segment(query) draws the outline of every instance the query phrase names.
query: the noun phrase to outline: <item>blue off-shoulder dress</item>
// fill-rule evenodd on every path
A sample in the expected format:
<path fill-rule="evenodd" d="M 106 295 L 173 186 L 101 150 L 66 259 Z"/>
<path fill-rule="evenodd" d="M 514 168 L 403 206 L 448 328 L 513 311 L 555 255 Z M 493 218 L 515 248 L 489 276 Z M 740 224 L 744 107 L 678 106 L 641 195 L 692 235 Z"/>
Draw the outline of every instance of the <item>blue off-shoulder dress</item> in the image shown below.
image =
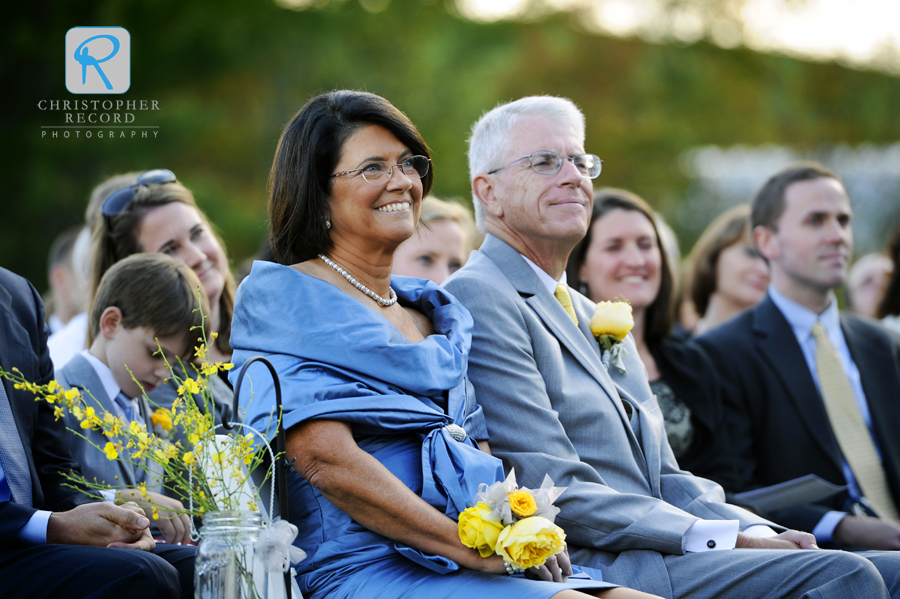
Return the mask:
<path fill-rule="evenodd" d="M 436 333 L 417 343 L 411 343 L 387 319 L 331 284 L 285 266 L 257 261 L 237 292 L 231 338 L 234 366 L 232 378 L 248 358 L 261 354 L 273 362 L 282 385 L 284 427 L 288 429 L 308 419 L 328 419 L 350 423 L 356 443 L 431 505 L 454 520 L 471 502 L 480 483 L 492 483 L 504 478 L 501 461 L 479 450 L 474 439 L 488 439 L 485 422 L 465 373 L 473 323 L 471 316 L 451 295 L 431 282 L 407 277 L 393 277 L 392 284 L 402 305 L 412 307 L 430 318 Z M 307 559 L 295 565 L 301 590 L 307 599 L 357 597 L 375 598 L 434 597 L 548 598 L 565 588 L 604 588 L 617 586 L 599 581 L 599 571 L 563 584 L 474 572 L 442 556 L 428 555 L 369 530 L 340 510 L 295 472 L 289 480 L 290 518 L 300 531 L 295 544 L 308 553 Z M 260 365 L 251 365 L 248 375 L 253 383 L 243 385 L 240 401 L 247 423 L 271 438 L 274 434 L 274 393 L 268 372 Z M 468 437 L 456 442 L 446 428 L 453 423 L 464 428 Z"/>

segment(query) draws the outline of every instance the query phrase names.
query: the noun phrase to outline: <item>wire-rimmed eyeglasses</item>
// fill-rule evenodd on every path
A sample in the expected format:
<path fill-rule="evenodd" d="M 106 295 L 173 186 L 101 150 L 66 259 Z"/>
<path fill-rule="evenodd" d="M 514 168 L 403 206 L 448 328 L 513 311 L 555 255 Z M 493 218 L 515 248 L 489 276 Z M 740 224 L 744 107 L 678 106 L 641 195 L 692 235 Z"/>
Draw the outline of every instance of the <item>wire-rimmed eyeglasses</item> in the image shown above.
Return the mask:
<path fill-rule="evenodd" d="M 364 179 L 370 183 L 380 183 L 389 180 L 392 176 L 394 167 L 399 167 L 402 173 L 408 177 L 416 176 L 423 179 L 429 172 L 431 160 L 425 156 L 417 155 L 406 158 L 396 165 L 391 165 L 387 162 L 383 161 L 374 161 L 359 169 L 343 171 L 333 174 L 332 177 L 340 177 L 357 173 L 361 173 Z"/>
<path fill-rule="evenodd" d="M 554 150 L 540 150 L 531 154 L 519 158 L 501 167 L 491 170 L 486 174 L 493 174 L 519 161 L 529 159 L 531 168 L 536 172 L 543 175 L 554 175 L 560 171 L 564 160 L 571 162 L 583 176 L 592 179 L 598 177 L 602 169 L 602 162 L 597 155 L 583 153 L 568 157 L 564 157 Z"/>
<path fill-rule="evenodd" d="M 134 198 L 134 191 L 137 186 L 144 185 L 172 183 L 176 181 L 176 177 L 172 171 L 165 169 L 156 169 L 142 173 L 135 181 L 132 185 L 120 188 L 110 193 L 104 201 L 101 207 L 101 211 L 104 216 L 115 216 L 122 212 L 131 202 Z"/>

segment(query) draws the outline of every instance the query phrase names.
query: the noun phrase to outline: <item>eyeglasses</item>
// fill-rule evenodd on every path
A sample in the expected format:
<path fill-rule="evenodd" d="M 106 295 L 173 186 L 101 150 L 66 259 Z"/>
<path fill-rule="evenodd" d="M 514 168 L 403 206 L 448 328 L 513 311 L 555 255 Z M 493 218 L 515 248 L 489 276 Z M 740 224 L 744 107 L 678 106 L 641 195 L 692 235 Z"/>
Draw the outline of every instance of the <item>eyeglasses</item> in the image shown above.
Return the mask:
<path fill-rule="evenodd" d="M 569 157 L 563 157 L 558 152 L 550 150 L 540 150 L 529 155 L 523 156 L 505 165 L 490 171 L 486 174 L 493 174 L 521 160 L 529 159 L 531 168 L 536 172 L 543 175 L 554 175 L 560 171 L 565 160 L 573 163 L 581 175 L 593 179 L 598 177 L 602 169 L 602 162 L 597 155 L 589 154 L 579 154 Z"/>
<path fill-rule="evenodd" d="M 380 183 L 391 179 L 394 167 L 399 167 L 403 174 L 409 177 L 417 176 L 423 179 L 429 172 L 431 160 L 424 156 L 417 155 L 406 158 L 398 164 L 392 165 L 384 161 L 377 161 L 369 163 L 364 168 L 344 171 L 333 174 L 332 177 L 339 177 L 349 175 L 356 173 L 361 173 L 364 179 L 370 183 Z"/>
<path fill-rule="evenodd" d="M 176 181 L 176 177 L 172 171 L 165 169 L 156 169 L 142 173 L 135 181 L 132 185 L 120 188 L 108 195 L 102 204 L 101 211 L 104 216 L 112 216 L 117 215 L 123 211 L 131 202 L 134 198 L 134 191 L 137 186 L 144 185 L 172 183 Z"/>

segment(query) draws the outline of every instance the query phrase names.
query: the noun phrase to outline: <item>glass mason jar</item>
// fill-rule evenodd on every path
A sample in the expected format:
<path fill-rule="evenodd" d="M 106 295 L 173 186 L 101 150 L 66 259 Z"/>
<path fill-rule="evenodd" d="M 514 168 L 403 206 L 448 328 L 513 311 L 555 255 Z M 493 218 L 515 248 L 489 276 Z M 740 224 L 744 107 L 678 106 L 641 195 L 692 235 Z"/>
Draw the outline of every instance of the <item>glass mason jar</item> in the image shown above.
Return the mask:
<path fill-rule="evenodd" d="M 219 511 L 204 515 L 196 554 L 195 577 L 195 599 L 267 599 L 267 571 L 255 552 L 255 545 L 262 528 L 261 513 L 255 512 Z"/>

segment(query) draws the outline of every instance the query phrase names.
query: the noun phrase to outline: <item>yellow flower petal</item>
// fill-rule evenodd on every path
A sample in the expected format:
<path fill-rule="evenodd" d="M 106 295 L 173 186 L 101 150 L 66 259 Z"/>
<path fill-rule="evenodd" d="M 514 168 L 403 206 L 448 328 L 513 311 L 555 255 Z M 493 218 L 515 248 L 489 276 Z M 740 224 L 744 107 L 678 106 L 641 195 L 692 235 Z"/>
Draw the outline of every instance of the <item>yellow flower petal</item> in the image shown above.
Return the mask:
<path fill-rule="evenodd" d="M 531 493 L 523 490 L 517 490 L 508 494 L 508 497 L 511 511 L 518 516 L 523 517 L 532 516 L 537 510 L 537 505 L 535 500 Z"/>
<path fill-rule="evenodd" d="M 482 501 L 475 506 L 468 508 L 459 516 L 458 525 L 459 538 L 463 545 L 478 550 L 480 555 L 485 558 L 493 554 L 499 536 L 503 528 L 502 523 L 489 519 L 491 511 Z"/>
<path fill-rule="evenodd" d="M 562 551 L 564 547 L 565 534 L 563 530 L 545 518 L 539 517 L 531 517 L 520 520 L 514 524 L 506 527 L 499 535 L 495 548 L 496 553 L 502 556 L 504 560 L 520 568 L 526 569 L 543 565 L 549 557 Z"/>
<path fill-rule="evenodd" d="M 624 301 L 603 301 L 598 303 L 590 323 L 591 330 L 595 337 L 611 336 L 620 342 L 630 332 L 634 325 L 633 313 L 631 305 Z"/>

